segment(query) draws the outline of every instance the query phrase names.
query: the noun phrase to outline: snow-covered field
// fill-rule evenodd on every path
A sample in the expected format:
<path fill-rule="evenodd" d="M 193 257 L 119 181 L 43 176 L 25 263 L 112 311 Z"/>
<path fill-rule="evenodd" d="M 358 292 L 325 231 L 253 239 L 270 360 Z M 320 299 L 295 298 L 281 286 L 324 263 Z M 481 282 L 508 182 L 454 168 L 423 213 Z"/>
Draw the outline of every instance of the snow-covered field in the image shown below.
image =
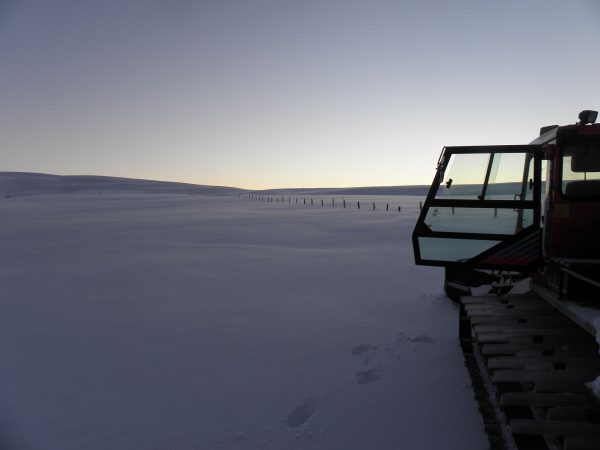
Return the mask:
<path fill-rule="evenodd" d="M 330 208 L 305 208 L 233 198 L 166 194 L 106 194 L 78 193 L 0 198 L 0 438 L 6 449 L 482 449 L 488 446 L 457 339 L 457 308 L 443 296 L 441 270 L 414 266 L 410 237 L 417 213 Z"/>

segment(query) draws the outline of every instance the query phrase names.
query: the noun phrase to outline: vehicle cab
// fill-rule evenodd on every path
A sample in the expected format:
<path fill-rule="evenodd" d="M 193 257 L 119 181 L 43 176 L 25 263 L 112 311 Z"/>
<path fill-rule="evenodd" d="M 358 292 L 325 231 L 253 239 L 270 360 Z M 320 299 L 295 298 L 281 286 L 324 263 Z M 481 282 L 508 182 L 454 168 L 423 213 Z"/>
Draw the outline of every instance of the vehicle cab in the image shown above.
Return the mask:
<path fill-rule="evenodd" d="M 594 124 L 597 112 L 583 110 L 576 125 L 543 127 L 540 136 L 528 145 L 445 147 L 440 156 L 435 176 L 413 233 L 413 246 L 416 264 L 446 267 L 447 277 L 463 278 L 459 282 L 468 285 L 478 282 L 473 270 L 492 270 L 528 273 L 544 268 L 555 289 L 563 290 L 564 269 L 571 270 L 577 267 L 586 277 L 600 271 L 600 215 L 600 124 Z"/>

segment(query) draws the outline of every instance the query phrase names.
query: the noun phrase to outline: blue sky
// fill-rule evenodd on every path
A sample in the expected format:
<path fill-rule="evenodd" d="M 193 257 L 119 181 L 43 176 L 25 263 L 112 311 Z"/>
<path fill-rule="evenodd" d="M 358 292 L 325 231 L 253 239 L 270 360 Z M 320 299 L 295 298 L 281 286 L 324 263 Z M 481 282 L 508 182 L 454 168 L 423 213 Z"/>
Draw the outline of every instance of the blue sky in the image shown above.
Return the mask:
<path fill-rule="evenodd" d="M 542 125 L 574 123 L 580 110 L 600 108 L 598 41 L 600 37 L 600 3 L 591 0 L 469 1 L 314 1 L 70 0 L 0 0 L 0 169 L 65 174 L 97 174 L 255 188 L 430 184 L 439 152 L 444 145 L 517 144 L 531 142 Z"/>

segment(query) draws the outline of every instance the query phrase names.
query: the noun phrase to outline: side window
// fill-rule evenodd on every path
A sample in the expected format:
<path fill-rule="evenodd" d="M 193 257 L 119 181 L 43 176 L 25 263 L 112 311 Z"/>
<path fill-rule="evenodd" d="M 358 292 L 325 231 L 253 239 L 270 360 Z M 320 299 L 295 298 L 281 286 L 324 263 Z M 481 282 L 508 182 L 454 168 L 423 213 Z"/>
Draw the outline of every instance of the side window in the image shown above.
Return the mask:
<path fill-rule="evenodd" d="M 488 153 L 452 154 L 444 173 L 444 178 L 437 191 L 436 198 L 443 199 L 526 200 L 531 200 L 533 196 L 533 184 L 534 170 L 531 153 L 507 153 L 497 152 Z"/>
<path fill-rule="evenodd" d="M 419 237 L 418 241 L 421 255 L 422 258 L 428 260 L 434 260 L 446 262 L 457 262 L 467 260 L 487 250 L 501 241 L 488 240 L 451 239 L 428 237 Z"/>
<path fill-rule="evenodd" d="M 431 207 L 427 212 L 424 222 L 432 231 L 472 233 L 514 234 L 524 227 L 529 226 L 533 224 L 533 215 L 531 210 L 527 210 L 508 208 L 471 208 L 449 207 Z"/>
<path fill-rule="evenodd" d="M 436 199 L 451 202 L 455 200 L 477 200 L 482 202 L 475 207 L 466 207 L 439 205 L 428 207 L 423 223 L 433 232 L 444 232 L 513 235 L 534 223 L 533 208 L 497 207 L 487 206 L 486 202 L 497 201 L 517 201 L 533 199 L 533 190 L 534 166 L 533 153 L 521 152 L 502 152 L 500 148 L 498 152 L 466 153 L 455 153 L 451 155 L 443 175 L 443 179 L 436 194 Z"/>
<path fill-rule="evenodd" d="M 569 145 L 563 151 L 562 166 L 562 189 L 564 194 L 571 197 L 594 196 L 600 195 L 600 144 L 594 143 L 581 143 L 583 144 Z"/>
<path fill-rule="evenodd" d="M 482 192 L 490 157 L 490 153 L 475 153 L 471 154 L 452 154 L 444 173 L 444 179 L 440 185 L 435 198 L 454 199 L 478 199 Z"/>
<path fill-rule="evenodd" d="M 527 158 L 528 154 L 522 153 L 495 153 L 494 155 L 485 200 L 526 200 L 520 198 L 524 190 L 529 199 L 533 198 L 533 190 L 529 185 L 523 186 L 523 182 L 526 171 L 527 175 L 526 180 L 533 179 L 533 164 L 527 164 Z"/>

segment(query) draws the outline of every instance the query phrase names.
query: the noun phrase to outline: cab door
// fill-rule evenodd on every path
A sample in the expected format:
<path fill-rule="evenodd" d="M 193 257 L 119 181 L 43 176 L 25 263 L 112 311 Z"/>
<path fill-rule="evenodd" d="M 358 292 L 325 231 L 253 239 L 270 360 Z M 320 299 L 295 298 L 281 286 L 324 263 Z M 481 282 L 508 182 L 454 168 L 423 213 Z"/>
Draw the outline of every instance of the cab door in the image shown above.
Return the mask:
<path fill-rule="evenodd" d="M 413 246 L 416 263 L 421 265 L 452 266 L 487 269 L 521 270 L 535 267 L 541 260 L 540 227 L 541 163 L 541 147 L 534 145 L 518 146 L 446 147 L 439 158 L 437 172 L 413 233 Z"/>

